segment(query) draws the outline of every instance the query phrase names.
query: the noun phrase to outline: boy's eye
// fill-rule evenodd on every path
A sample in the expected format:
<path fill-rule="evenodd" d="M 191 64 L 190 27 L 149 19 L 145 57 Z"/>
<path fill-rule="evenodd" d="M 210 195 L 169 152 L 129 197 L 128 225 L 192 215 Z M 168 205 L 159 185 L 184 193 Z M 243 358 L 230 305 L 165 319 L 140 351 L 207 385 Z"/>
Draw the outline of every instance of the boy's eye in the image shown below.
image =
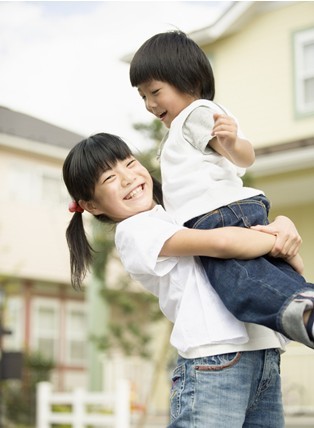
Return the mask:
<path fill-rule="evenodd" d="M 156 89 L 152 91 L 152 94 L 155 95 L 159 92 L 159 89 Z"/>

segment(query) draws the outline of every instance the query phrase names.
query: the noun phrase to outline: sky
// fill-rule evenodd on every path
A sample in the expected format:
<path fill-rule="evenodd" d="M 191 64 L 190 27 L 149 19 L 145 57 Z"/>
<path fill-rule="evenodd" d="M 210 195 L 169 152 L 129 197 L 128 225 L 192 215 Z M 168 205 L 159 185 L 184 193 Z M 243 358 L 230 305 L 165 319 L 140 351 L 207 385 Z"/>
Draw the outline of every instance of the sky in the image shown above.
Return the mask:
<path fill-rule="evenodd" d="M 82 135 L 87 136 L 97 132 L 108 132 L 116 134 L 137 145 L 134 140 L 139 138 L 139 133 L 133 129 L 132 123 L 152 121 L 153 117 L 146 111 L 136 89 L 131 87 L 129 80 L 129 65 L 121 60 L 124 56 L 133 52 L 147 39 L 156 33 L 174 29 L 178 29 L 188 32 L 211 24 L 221 12 L 222 8 L 229 6 L 230 1 L 145 1 L 0 1 L 0 105 L 33 116 Z"/>

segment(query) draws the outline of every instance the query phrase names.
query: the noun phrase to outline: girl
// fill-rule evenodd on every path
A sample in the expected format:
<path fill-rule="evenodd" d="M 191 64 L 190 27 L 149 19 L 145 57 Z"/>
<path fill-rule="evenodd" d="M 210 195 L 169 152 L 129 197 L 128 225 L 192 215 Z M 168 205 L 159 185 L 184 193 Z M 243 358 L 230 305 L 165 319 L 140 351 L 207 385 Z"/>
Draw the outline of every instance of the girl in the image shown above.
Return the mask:
<path fill-rule="evenodd" d="M 212 101 L 215 94 L 214 76 L 207 57 L 197 44 L 180 31 L 174 31 L 155 35 L 144 43 L 135 54 L 131 62 L 130 71 L 131 85 L 137 87 L 147 109 L 164 123 L 169 130 L 161 145 L 160 163 L 165 210 L 180 224 L 196 229 L 210 229 L 226 226 L 237 226 L 248 227 L 268 224 L 269 202 L 260 190 L 244 187 L 240 176 L 244 174 L 244 169 L 254 161 L 254 153 L 251 143 L 245 139 L 238 127 L 235 118 L 223 108 Z M 279 308 L 277 313 L 271 307 L 273 303 L 278 304 L 277 295 L 287 295 L 286 282 L 298 284 L 299 292 L 295 293 L 293 311 L 299 311 L 300 316 L 305 309 L 312 309 L 314 304 L 314 294 L 312 289 L 307 287 L 302 277 L 294 271 L 302 272 L 302 266 L 294 264 L 295 270 L 281 259 L 267 257 L 249 261 L 225 260 L 215 258 L 201 257 L 201 261 L 211 283 L 230 312 L 242 321 L 261 324 L 280 331 L 283 324 L 286 332 L 290 332 L 289 337 L 297 341 L 300 334 L 307 338 L 307 345 L 312 347 L 314 336 L 313 328 L 314 318 L 313 312 L 305 328 L 301 326 L 302 332 L 296 332 L 285 307 Z M 280 281 L 278 275 L 287 277 L 286 281 Z M 258 279 L 261 274 L 265 277 L 259 284 Z M 290 290 L 292 296 L 293 286 Z"/>
<path fill-rule="evenodd" d="M 228 312 L 208 282 L 197 259 L 191 256 L 198 254 L 217 257 L 256 257 L 270 251 L 276 238 L 272 235 L 251 230 L 231 227 L 204 231 L 185 228 L 175 223 L 162 207 L 160 188 L 145 168 L 135 159 L 127 145 L 118 137 L 108 134 L 97 134 L 77 144 L 70 152 L 64 162 L 63 171 L 64 181 L 73 200 L 70 209 L 74 213 L 66 233 L 70 252 L 72 284 L 77 288 L 81 285 L 92 258 L 92 249 L 85 235 L 82 213 L 85 209 L 99 220 L 117 223 L 115 240 L 118 252 L 127 271 L 147 289 L 158 297 L 161 310 L 174 325 L 170 341 L 179 351 L 178 365 L 174 372 L 171 399 L 171 422 L 168 428 L 214 428 L 254 426 L 280 428 L 284 426 L 279 369 L 280 353 L 284 348 L 284 338 L 270 329 L 258 325 L 241 323 Z M 288 289 L 298 292 L 298 283 L 288 284 L 288 278 L 283 277 Z M 287 226 L 282 217 L 277 222 L 280 231 Z M 300 324 L 299 314 L 295 314 L 295 323 Z M 290 296 L 286 300 L 289 304 Z"/>

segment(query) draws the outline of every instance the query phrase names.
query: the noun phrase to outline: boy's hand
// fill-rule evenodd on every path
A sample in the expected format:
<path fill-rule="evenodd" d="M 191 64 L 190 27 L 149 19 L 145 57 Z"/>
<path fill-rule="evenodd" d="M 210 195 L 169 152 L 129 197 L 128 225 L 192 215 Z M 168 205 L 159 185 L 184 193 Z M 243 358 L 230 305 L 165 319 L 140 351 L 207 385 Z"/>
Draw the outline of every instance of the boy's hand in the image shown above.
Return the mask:
<path fill-rule="evenodd" d="M 251 166 L 255 159 L 254 149 L 249 141 L 237 136 L 238 128 L 236 121 L 230 116 L 215 113 L 213 116 L 215 122 L 213 127 L 212 134 L 213 138 L 209 143 L 210 147 L 218 153 L 226 158 L 234 164 L 240 167 L 245 167 Z"/>
<path fill-rule="evenodd" d="M 276 236 L 276 241 L 270 255 L 274 257 L 291 258 L 297 255 L 299 251 L 302 241 L 301 237 L 298 232 L 294 224 L 288 217 L 282 216 L 278 216 L 273 222 L 268 225 L 264 226 L 259 225 L 257 226 L 253 226 L 252 229 L 257 230 L 263 232 L 272 234 Z"/>
<path fill-rule="evenodd" d="M 216 137 L 218 142 L 224 147 L 224 149 L 228 151 L 232 149 L 237 139 L 237 133 L 238 129 L 237 125 L 235 121 L 232 117 L 226 115 L 220 114 L 215 113 L 213 116 L 215 121 L 214 126 L 212 132 L 212 136 Z"/>

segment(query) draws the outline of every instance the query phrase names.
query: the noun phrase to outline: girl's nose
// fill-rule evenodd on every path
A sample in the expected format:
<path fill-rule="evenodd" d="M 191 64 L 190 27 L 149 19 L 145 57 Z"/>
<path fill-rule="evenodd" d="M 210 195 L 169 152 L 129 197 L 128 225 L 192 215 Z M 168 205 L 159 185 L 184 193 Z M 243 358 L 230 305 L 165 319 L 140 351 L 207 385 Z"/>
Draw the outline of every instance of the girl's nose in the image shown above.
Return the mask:
<path fill-rule="evenodd" d="M 129 185 L 132 184 L 133 180 L 134 182 L 135 177 L 132 176 L 132 174 L 124 174 L 122 178 L 121 179 L 121 184 L 124 188 L 125 187 Z"/>

